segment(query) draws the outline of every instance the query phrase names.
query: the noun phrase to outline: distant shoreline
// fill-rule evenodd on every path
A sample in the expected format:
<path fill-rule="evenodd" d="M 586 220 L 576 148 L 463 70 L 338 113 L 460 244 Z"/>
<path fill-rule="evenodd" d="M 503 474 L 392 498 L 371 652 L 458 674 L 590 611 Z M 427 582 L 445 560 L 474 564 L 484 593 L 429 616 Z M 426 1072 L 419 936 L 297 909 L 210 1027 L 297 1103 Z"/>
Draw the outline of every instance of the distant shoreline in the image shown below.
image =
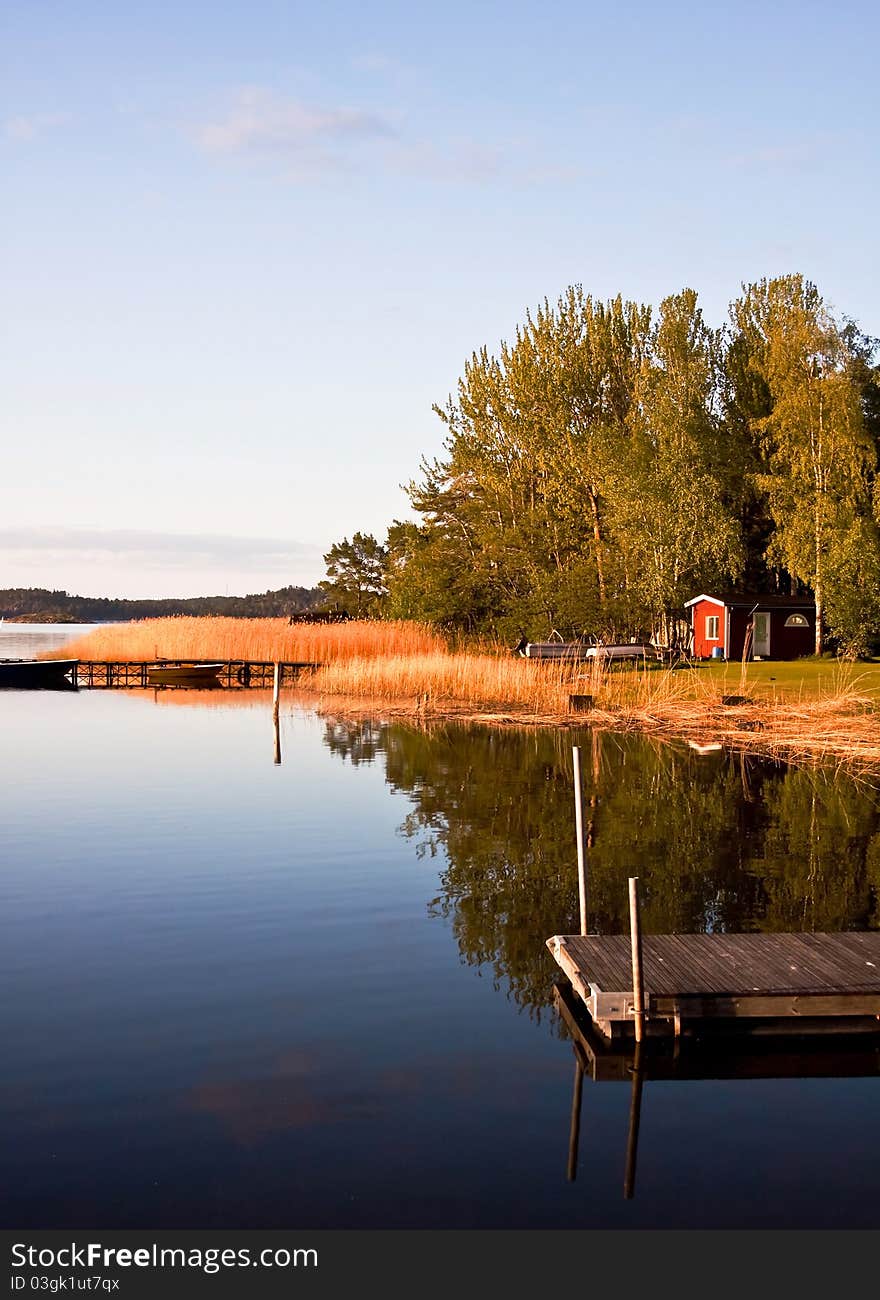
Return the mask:
<path fill-rule="evenodd" d="M 95 620 L 65 614 L 33 612 L 4 617 L 1 622 L 5 625 L 29 625 L 50 626 L 54 625 L 63 626 L 90 626 L 95 624 Z"/>
<path fill-rule="evenodd" d="M 159 617 L 214 617 L 219 616 L 245 618 L 284 617 L 314 609 L 327 599 L 321 588 L 289 586 L 277 590 L 238 596 L 208 596 L 172 598 L 125 598 L 80 596 L 66 591 L 24 587 L 0 589 L 0 616 L 5 622 L 58 623 L 86 624 L 129 621 Z"/>

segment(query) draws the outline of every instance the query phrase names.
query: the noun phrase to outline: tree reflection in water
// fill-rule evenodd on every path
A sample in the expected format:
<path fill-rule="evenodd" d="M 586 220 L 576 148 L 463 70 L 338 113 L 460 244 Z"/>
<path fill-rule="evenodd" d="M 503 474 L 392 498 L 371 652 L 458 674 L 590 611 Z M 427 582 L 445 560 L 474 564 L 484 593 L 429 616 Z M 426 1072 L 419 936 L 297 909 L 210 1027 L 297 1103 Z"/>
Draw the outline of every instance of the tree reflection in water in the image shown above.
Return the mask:
<path fill-rule="evenodd" d="M 589 929 L 602 934 L 627 931 L 627 876 L 638 874 L 644 932 L 831 930 L 880 927 L 880 790 L 838 772 L 789 766 L 755 756 L 718 753 L 702 757 L 686 747 L 631 734 L 508 729 L 456 724 L 425 727 L 372 721 L 327 723 L 324 743 L 352 765 L 382 759 L 389 787 L 408 796 L 413 806 L 399 830 L 417 844 L 417 853 L 438 858 L 439 894 L 428 907 L 450 922 L 464 961 L 492 971 L 497 986 L 534 1014 L 551 1005 L 555 967 L 544 947 L 546 937 L 579 929 L 573 807 L 572 744 L 581 745 L 588 858 Z"/>

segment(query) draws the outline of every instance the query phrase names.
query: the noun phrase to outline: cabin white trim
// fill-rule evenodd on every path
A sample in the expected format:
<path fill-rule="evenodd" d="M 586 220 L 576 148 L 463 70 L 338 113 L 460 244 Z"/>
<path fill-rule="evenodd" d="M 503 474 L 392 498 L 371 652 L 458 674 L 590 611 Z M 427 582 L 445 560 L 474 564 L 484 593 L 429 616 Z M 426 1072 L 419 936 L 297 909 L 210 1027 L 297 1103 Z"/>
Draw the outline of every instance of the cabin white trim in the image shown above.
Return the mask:
<path fill-rule="evenodd" d="M 687 608 L 695 605 L 700 602 L 708 602 L 719 606 L 726 609 L 726 605 L 723 600 L 703 594 L 702 594 L 684 603 L 684 607 Z"/>

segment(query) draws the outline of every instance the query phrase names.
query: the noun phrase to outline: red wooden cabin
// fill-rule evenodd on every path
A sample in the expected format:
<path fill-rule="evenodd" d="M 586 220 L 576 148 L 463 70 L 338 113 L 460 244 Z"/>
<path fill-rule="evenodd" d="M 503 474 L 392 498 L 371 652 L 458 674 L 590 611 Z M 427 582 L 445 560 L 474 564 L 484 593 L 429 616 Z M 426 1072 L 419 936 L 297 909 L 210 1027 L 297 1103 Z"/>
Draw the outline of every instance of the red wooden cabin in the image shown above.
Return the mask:
<path fill-rule="evenodd" d="M 815 602 L 809 597 L 728 594 L 719 596 L 702 594 L 685 603 L 690 612 L 693 637 L 692 653 L 698 658 L 741 659 L 748 631 L 752 630 L 748 658 L 790 660 L 815 653 Z"/>

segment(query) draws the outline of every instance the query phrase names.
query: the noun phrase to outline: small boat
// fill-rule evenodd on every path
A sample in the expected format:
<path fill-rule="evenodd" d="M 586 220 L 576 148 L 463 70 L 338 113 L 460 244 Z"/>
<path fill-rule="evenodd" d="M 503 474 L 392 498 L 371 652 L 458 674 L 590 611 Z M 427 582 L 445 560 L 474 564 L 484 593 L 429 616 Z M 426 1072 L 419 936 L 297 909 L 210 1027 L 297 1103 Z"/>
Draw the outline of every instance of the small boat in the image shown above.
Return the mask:
<path fill-rule="evenodd" d="M 586 655 L 588 643 L 581 640 L 565 641 L 555 629 L 547 640 L 538 642 L 531 642 L 523 634 L 518 643 L 513 649 L 513 653 L 521 657 L 540 660 L 565 661 L 581 661 Z"/>
<path fill-rule="evenodd" d="M 517 651 L 523 656 L 532 659 L 563 661 L 578 661 L 585 658 L 590 648 L 579 642 L 546 641 L 544 642 L 526 642 L 522 649 Z"/>
<path fill-rule="evenodd" d="M 75 659 L 20 660 L 2 659 L 0 663 L 0 687 L 26 689 L 48 689 L 69 687 L 73 684 L 69 675 L 74 674 L 79 661 Z"/>
<path fill-rule="evenodd" d="M 662 657 L 658 652 L 658 647 L 650 644 L 636 643 L 623 643 L 619 644 L 602 644 L 589 647 L 586 652 L 586 657 L 599 660 L 604 662 L 608 661 L 632 659 L 645 660 L 656 660 Z"/>
<path fill-rule="evenodd" d="M 160 685 L 203 686 L 217 684 L 217 677 L 224 666 L 223 662 L 210 663 L 195 662 L 169 664 L 159 663 L 148 666 L 147 677 L 150 684 Z"/>

